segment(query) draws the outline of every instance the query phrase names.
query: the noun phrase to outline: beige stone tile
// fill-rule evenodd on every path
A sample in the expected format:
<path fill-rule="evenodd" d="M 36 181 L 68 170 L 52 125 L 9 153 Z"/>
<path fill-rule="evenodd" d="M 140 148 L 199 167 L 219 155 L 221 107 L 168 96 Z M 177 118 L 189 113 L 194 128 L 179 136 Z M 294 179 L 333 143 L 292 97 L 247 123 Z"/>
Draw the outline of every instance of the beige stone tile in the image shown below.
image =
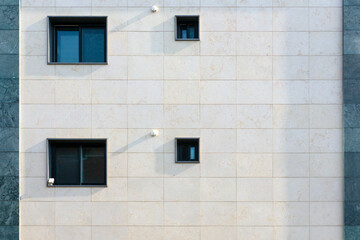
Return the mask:
<path fill-rule="evenodd" d="M 54 128 L 55 126 L 55 105 L 22 105 L 21 108 L 21 114 L 20 127 L 23 128 Z"/>
<path fill-rule="evenodd" d="M 342 105 L 311 105 L 310 108 L 310 127 L 313 128 L 342 128 Z"/>
<path fill-rule="evenodd" d="M 199 82 L 195 81 L 165 81 L 164 84 L 164 94 L 163 92 L 164 97 L 163 100 L 164 104 L 198 104 L 200 100 L 200 91 Z"/>
<path fill-rule="evenodd" d="M 201 129 L 201 139 L 202 149 L 201 151 L 206 153 L 215 152 L 236 152 L 236 130 L 234 129 Z"/>
<path fill-rule="evenodd" d="M 311 56 L 310 59 L 310 78 L 313 80 L 322 79 L 329 80 L 331 79 L 335 80 L 342 79 L 342 67 L 341 69 L 342 61 L 342 57 L 340 56 Z M 327 70 L 323 69 L 327 67 Z"/>
<path fill-rule="evenodd" d="M 238 81 L 237 84 L 237 103 L 240 104 L 272 104 L 273 92 L 272 90 L 273 86 L 271 81 Z"/>
<path fill-rule="evenodd" d="M 32 55 L 37 56 L 41 55 L 46 56 L 47 52 L 47 37 L 46 32 L 23 32 L 21 35 L 21 39 L 22 43 L 27 43 L 25 44 L 21 44 L 20 54 L 23 55 Z"/>
<path fill-rule="evenodd" d="M 310 54 L 313 55 L 342 55 L 342 36 L 341 32 L 311 32 L 310 35 Z M 335 0 L 335 1 L 339 1 L 340 2 L 339 0 Z M 327 69 L 330 70 L 332 69 Z"/>
<path fill-rule="evenodd" d="M 232 104 L 236 102 L 236 81 L 201 81 L 200 84 L 200 103 L 203 104 Z"/>
<path fill-rule="evenodd" d="M 235 8 L 210 8 L 202 7 L 200 10 L 201 20 L 200 18 L 201 23 L 201 27 L 202 31 L 235 31 L 236 29 L 236 23 L 237 19 L 236 10 Z"/>
<path fill-rule="evenodd" d="M 344 194 L 344 182 L 342 178 L 311 178 L 310 181 L 310 201 L 344 201 L 343 192 Z"/>
<path fill-rule="evenodd" d="M 55 128 L 56 134 L 56 138 L 91 138 L 92 136 L 91 129 L 65 129 L 57 128 L 56 130 Z"/>
<path fill-rule="evenodd" d="M 273 35 L 273 55 L 291 55 L 295 56 L 308 55 L 309 53 L 309 33 L 307 32 L 274 32 Z"/>
<path fill-rule="evenodd" d="M 235 105 L 202 105 L 200 108 L 200 114 L 201 124 L 200 124 L 202 128 L 236 128 L 237 124 L 237 110 Z M 216 116 L 215 118 L 213 117 Z"/>
<path fill-rule="evenodd" d="M 128 104 L 162 104 L 163 102 L 163 82 L 161 81 L 131 81 L 129 82 L 128 83 Z"/>
<path fill-rule="evenodd" d="M 55 221 L 57 226 L 66 225 L 90 225 L 91 223 L 91 203 L 89 202 L 58 202 L 56 203 L 55 204 Z"/>
<path fill-rule="evenodd" d="M 131 177 L 161 177 L 163 174 L 163 154 L 159 153 L 129 153 L 128 156 L 128 176 Z"/>
<path fill-rule="evenodd" d="M 272 75 L 273 67 L 272 57 L 266 56 L 238 56 L 237 59 L 237 79 L 246 80 L 261 80 L 272 79 Z"/>
<path fill-rule="evenodd" d="M 128 200 L 131 201 L 162 201 L 164 197 L 164 186 L 163 179 L 161 178 L 128 178 Z"/>
<path fill-rule="evenodd" d="M 161 128 L 163 125 L 163 106 L 161 105 L 129 105 L 128 108 L 128 127 L 131 128 Z"/>
<path fill-rule="evenodd" d="M 164 176 L 167 177 L 200 177 L 200 164 L 181 164 L 175 163 L 175 157 L 174 153 L 170 153 L 172 154 L 165 154 L 164 161 Z M 201 158 L 200 161 L 202 161 Z"/>
<path fill-rule="evenodd" d="M 309 177 L 309 154 L 297 154 L 292 153 L 288 154 L 274 154 L 273 157 L 273 176 L 276 177 Z"/>
<path fill-rule="evenodd" d="M 176 226 L 178 225 L 187 226 L 200 225 L 200 203 L 198 202 L 165 202 L 164 205 L 164 224 L 167 225 L 172 225 Z"/>
<path fill-rule="evenodd" d="M 276 31 L 308 31 L 309 29 L 308 21 L 304 21 L 304 19 L 308 19 L 309 17 L 309 9 L 307 8 L 274 8 L 273 11 L 273 30 Z"/>
<path fill-rule="evenodd" d="M 57 7 L 56 6 L 55 15 L 60 16 L 90 16 L 91 14 L 92 8 L 90 7 L 75 6 L 73 7 L 59 7 L 61 6 Z"/>
<path fill-rule="evenodd" d="M 236 171 L 237 161 L 236 154 L 231 153 L 229 154 L 224 153 L 220 154 L 212 153 L 214 154 L 211 154 L 205 153 L 201 155 L 201 176 L 204 177 L 236 177 Z"/>
<path fill-rule="evenodd" d="M 272 8 L 238 8 L 237 11 L 237 31 L 272 31 L 273 19 L 273 13 Z M 259 3 L 260 1 L 259 0 L 255 1 L 250 1 L 238 0 L 238 5 L 240 1 L 240 6 L 246 4 L 256 4 L 255 2 Z M 260 2 L 264 3 L 264 1 Z"/>
<path fill-rule="evenodd" d="M 84 201 L 86 202 L 91 201 L 91 197 L 92 193 L 91 192 L 91 188 L 82 187 L 80 188 L 64 188 L 60 187 L 54 189 L 55 191 L 56 201 L 63 202 L 74 202 L 79 201 L 83 202 Z"/>
<path fill-rule="evenodd" d="M 308 7 L 309 3 L 309 0 L 273 0 L 273 6 L 280 7 Z"/>
<path fill-rule="evenodd" d="M 88 80 L 66 80 L 61 79 L 56 81 L 55 100 L 56 104 L 90 104 L 91 102 L 91 82 Z"/>
<path fill-rule="evenodd" d="M 101 80 L 102 81 L 93 80 L 92 82 L 91 99 L 92 103 L 95 104 L 123 104 L 127 103 L 127 83 L 126 81 L 122 81 L 112 80 L 111 81 Z"/>
<path fill-rule="evenodd" d="M 131 71 L 130 63 L 130 59 L 127 58 L 129 57 L 123 56 L 108 56 L 108 65 L 94 65 L 93 64 L 91 74 L 92 72 L 92 79 L 127 79 L 128 75 L 128 68 L 129 70 L 129 77 L 130 75 L 130 69 Z M 128 65 L 128 61 L 129 63 L 129 68 Z"/>
<path fill-rule="evenodd" d="M 57 128 L 91 128 L 91 106 L 89 105 L 56 105 L 56 116 L 55 123 Z"/>
<path fill-rule="evenodd" d="M 164 240 L 200 240 L 200 235 L 202 235 L 200 229 L 200 227 L 165 227 L 164 232 Z"/>
<path fill-rule="evenodd" d="M 128 33 L 126 32 L 108 32 L 108 54 L 109 56 L 128 55 Z M 99 2 L 100 1 L 105 2 L 102 4 L 113 3 L 117 3 L 120 1 L 102 0 L 94 0 Z M 97 3 L 93 1 L 93 5 Z M 127 0 L 123 0 L 121 1 L 125 1 Z"/>
<path fill-rule="evenodd" d="M 203 32 L 201 35 L 201 55 L 225 55 L 227 56 L 236 54 L 236 33 L 228 32 L 230 33 L 218 32 Z"/>
<path fill-rule="evenodd" d="M 237 152 L 246 153 L 263 153 L 272 152 L 273 146 L 273 130 L 269 129 L 238 129 L 237 132 Z"/>
<path fill-rule="evenodd" d="M 95 7 L 112 7 L 127 6 L 127 0 L 115 0 L 117 1 L 109 0 L 92 0 L 92 5 L 93 9 Z"/>
<path fill-rule="evenodd" d="M 59 7 L 90 7 L 91 5 L 91 0 L 80 0 L 75 2 L 68 0 L 56 0 L 56 6 Z"/>
<path fill-rule="evenodd" d="M 237 222 L 239 226 L 272 226 L 273 222 L 273 203 L 271 202 L 237 202 Z"/>
<path fill-rule="evenodd" d="M 92 225 L 126 225 L 127 223 L 127 203 L 117 202 L 93 202 L 92 205 Z"/>
<path fill-rule="evenodd" d="M 228 226 L 231 225 L 236 225 L 236 218 L 237 220 L 236 212 L 237 206 L 236 202 L 203 202 L 199 205 L 201 205 L 201 224 L 206 225 L 217 225 L 215 226 L 224 225 Z"/>
<path fill-rule="evenodd" d="M 53 226 L 21 226 L 21 237 L 22 239 L 31 240 L 55 240 L 55 227 Z"/>
<path fill-rule="evenodd" d="M 55 7 L 55 0 L 25 0 L 20 3 L 22 7 Z"/>
<path fill-rule="evenodd" d="M 273 58 L 273 78 L 279 80 L 285 80 L 296 79 L 294 80 L 308 79 L 309 77 L 309 57 L 305 56 L 277 56 Z"/>
<path fill-rule="evenodd" d="M 164 78 L 167 79 L 183 79 L 181 80 L 199 79 L 200 77 L 200 58 L 197 56 L 165 56 L 164 59 Z"/>
<path fill-rule="evenodd" d="M 201 0 L 201 6 L 204 7 L 236 7 L 237 5 L 236 0 L 225 0 L 221 1 L 213 0 Z"/>
<path fill-rule="evenodd" d="M 273 34 L 272 32 L 240 32 L 238 33 L 237 34 L 236 41 L 237 41 L 236 45 L 236 49 L 237 55 L 258 55 L 267 56 L 272 55 L 273 39 L 272 40 Z M 241 0 L 244 1 L 248 1 L 246 0 Z"/>
<path fill-rule="evenodd" d="M 164 127 L 167 128 L 199 128 L 200 124 L 200 115 L 199 106 L 193 105 L 167 105 L 165 106 L 164 107 Z"/>
<path fill-rule="evenodd" d="M 272 109 L 273 107 L 269 105 L 238 105 L 237 108 L 237 127 L 240 128 L 271 128 L 272 126 L 272 115 L 273 110 Z"/>
<path fill-rule="evenodd" d="M 87 226 L 56 226 L 56 239 L 58 240 L 77 239 L 90 239 L 91 237 L 91 227 Z"/>
<path fill-rule="evenodd" d="M 311 129 L 310 132 L 310 152 L 319 152 L 317 153 L 326 152 L 337 152 L 339 153 L 343 151 L 342 138 L 342 129 Z"/>
<path fill-rule="evenodd" d="M 304 80 L 305 81 L 275 81 L 273 85 L 273 102 L 276 104 L 305 104 L 309 103 L 309 82 Z"/>
<path fill-rule="evenodd" d="M 130 56 L 132 57 L 128 57 L 128 79 L 132 79 L 153 80 L 158 80 L 163 78 L 164 74 L 164 58 L 160 56 Z"/>
<path fill-rule="evenodd" d="M 341 0 L 309 0 L 309 6 L 325 7 L 328 6 L 341 7 L 343 3 Z"/>
<path fill-rule="evenodd" d="M 200 179 L 198 178 L 165 178 L 164 181 L 164 200 L 167 201 L 200 201 Z"/>
<path fill-rule="evenodd" d="M 164 152 L 169 153 L 174 153 L 175 151 L 175 138 L 182 137 L 186 138 L 187 137 L 191 138 L 192 137 L 200 137 L 200 129 L 165 129 L 164 132 Z"/>
<path fill-rule="evenodd" d="M 20 153 L 21 168 L 20 166 L 20 168 L 22 177 L 45 177 L 46 175 L 46 167 L 47 163 L 46 154 L 44 153 Z"/>
<path fill-rule="evenodd" d="M 298 202 L 303 201 L 309 201 L 309 196 L 310 188 L 309 179 L 307 178 L 274 178 L 273 181 L 273 191 L 274 201 L 289 201 L 287 202 L 294 201 Z"/>
<path fill-rule="evenodd" d="M 21 31 L 39 31 L 46 32 L 47 30 L 47 16 L 53 16 L 55 12 L 55 8 L 49 7 L 40 7 L 42 8 L 34 7 L 26 7 L 28 8 L 23 8 L 22 12 L 22 16 L 20 20 L 21 27 Z M 49 3 L 49 0 L 45 2 Z"/>
<path fill-rule="evenodd" d="M 275 227 L 274 230 L 274 240 L 300 240 L 309 239 L 309 227 Z"/>
<path fill-rule="evenodd" d="M 309 223 L 309 203 L 307 202 L 275 202 L 274 205 L 274 219 L 273 223 L 279 226 L 285 226 L 308 225 Z"/>
<path fill-rule="evenodd" d="M 92 239 L 95 240 L 101 240 L 105 238 L 105 239 L 110 240 L 127 240 L 127 228 L 125 227 L 104 226 L 103 226 L 92 226 Z"/>
<path fill-rule="evenodd" d="M 200 0 L 164 0 L 164 6 L 169 7 L 193 7 L 200 6 Z"/>
<path fill-rule="evenodd" d="M 313 153 L 315 154 L 310 154 L 310 176 L 313 177 L 343 177 L 344 173 L 343 154 L 341 153 Z"/>
<path fill-rule="evenodd" d="M 151 226 L 161 225 L 164 223 L 163 214 L 163 202 L 129 202 L 128 205 L 128 224 L 131 225 L 153 225 Z M 166 204 L 165 207 L 166 209 Z M 166 214 L 165 217 L 166 219 Z"/>
<path fill-rule="evenodd" d="M 146 7 L 152 4 L 155 4 L 159 6 L 163 6 L 163 4 L 164 0 L 157 0 L 153 1 L 149 0 L 134 0 L 130 2 L 128 2 L 128 6 L 133 7 Z"/>
<path fill-rule="evenodd" d="M 128 129 L 128 144 L 126 147 L 125 145 L 126 149 L 129 153 L 143 153 L 158 152 L 162 152 L 163 150 L 163 142 L 162 137 L 153 137 L 150 135 L 151 129 Z M 163 131 L 159 129 L 159 136 L 163 136 Z"/>
<path fill-rule="evenodd" d="M 222 79 L 228 79 L 232 80 L 236 79 L 236 57 L 234 56 L 203 56 L 201 59 L 201 68 L 200 66 L 201 79 L 217 80 Z"/>
<path fill-rule="evenodd" d="M 217 227 L 213 226 L 215 227 L 202 227 L 201 230 L 201 235 L 202 239 L 213 240 L 217 240 L 221 239 L 228 240 L 232 240 L 237 239 L 237 228 L 235 227 L 227 227 L 229 226 L 223 227 Z"/>
<path fill-rule="evenodd" d="M 128 8 L 128 20 L 126 30 L 129 31 L 152 31 L 150 32 L 159 31 L 163 31 L 163 15 L 164 15 L 163 11 L 159 11 L 155 14 L 152 13 L 150 8 L 154 3 L 154 1 L 148 1 L 152 3 L 147 4 L 145 8 Z"/>
<path fill-rule="evenodd" d="M 300 152 L 308 152 L 309 150 L 309 131 L 304 129 L 274 129 L 273 132 L 273 136 L 274 152 L 279 153 Z"/>
<path fill-rule="evenodd" d="M 307 105 L 273 105 L 273 127 L 276 128 L 309 128 L 309 106 Z"/>
<path fill-rule="evenodd" d="M 164 51 L 164 33 L 162 32 L 128 32 L 128 54 L 131 55 L 163 55 Z"/>
<path fill-rule="evenodd" d="M 256 240 L 273 240 L 273 229 L 270 227 L 238 227 L 238 235 L 237 235 L 239 239 Z"/>
<path fill-rule="evenodd" d="M 200 41 L 174 41 L 175 37 L 175 33 L 174 32 L 164 32 L 164 54 L 167 55 L 177 55 L 192 56 L 196 56 L 200 54 Z M 168 21 L 175 21 L 172 19 Z M 174 29 L 171 29 L 171 31 L 174 31 Z M 166 24 L 167 22 L 163 23 Z"/>
<path fill-rule="evenodd" d="M 310 205 L 310 225 L 325 225 L 329 226 L 338 225 L 338 226 L 343 225 L 343 202 L 311 202 Z"/>
<path fill-rule="evenodd" d="M 117 152 L 117 153 L 126 151 L 127 149 L 127 131 L 123 129 L 93 129 L 92 132 L 92 137 L 95 138 L 106 138 L 107 140 L 108 148 L 108 152 L 110 153 Z"/>
<path fill-rule="evenodd" d="M 272 154 L 237 154 L 237 176 L 240 177 L 272 177 Z"/>
<path fill-rule="evenodd" d="M 127 154 L 125 153 L 108 153 L 107 163 L 108 167 L 107 172 L 109 177 L 126 177 L 127 175 L 127 165 L 128 163 L 127 158 Z"/>
<path fill-rule="evenodd" d="M 91 66 L 87 65 L 57 65 L 55 66 L 56 72 L 56 79 L 62 79 L 60 80 L 69 79 L 87 79 L 91 78 L 92 68 Z"/>
<path fill-rule="evenodd" d="M 108 28 L 109 32 L 117 32 L 124 31 L 126 28 L 128 23 L 127 22 L 129 18 L 128 17 L 128 9 L 123 7 L 105 7 L 104 5 L 104 8 L 99 7 L 95 7 L 91 8 L 92 14 L 90 15 L 97 16 L 108 16 Z M 113 3 L 116 1 L 112 1 Z"/>
<path fill-rule="evenodd" d="M 21 129 L 20 135 L 21 133 L 22 140 L 20 144 L 20 151 L 23 152 L 44 153 L 46 153 L 47 150 L 46 145 L 46 139 L 49 138 L 54 138 L 55 136 L 55 130 L 53 129 Z"/>
<path fill-rule="evenodd" d="M 237 6 L 240 7 L 271 7 L 272 5 L 272 0 L 251 0 L 253 1 L 245 0 L 237 0 Z"/>
<path fill-rule="evenodd" d="M 91 124 L 92 128 L 99 128 L 104 129 L 108 128 L 112 129 L 121 128 L 126 128 L 127 126 L 127 106 L 123 105 L 92 105 L 91 111 L 92 117 L 92 122 Z"/>
<path fill-rule="evenodd" d="M 138 227 L 128 227 L 128 233 L 127 240 L 147 240 L 151 235 L 151 239 L 156 240 L 163 240 L 164 236 L 164 232 L 163 227 L 159 227 L 155 226 L 147 227 L 140 226 Z"/>
<path fill-rule="evenodd" d="M 310 102 L 313 104 L 342 104 L 343 100 L 342 99 L 342 85 L 341 81 L 310 81 Z"/>
<path fill-rule="evenodd" d="M 237 200 L 240 201 L 261 201 L 263 202 L 268 201 L 272 201 L 273 199 L 273 180 L 270 178 L 238 178 L 237 181 Z"/>
<path fill-rule="evenodd" d="M 236 201 L 236 179 L 234 178 L 201 178 L 201 200 L 204 201 Z"/>
<path fill-rule="evenodd" d="M 20 73 L 22 80 L 32 79 L 35 80 L 39 80 L 44 79 L 46 80 L 55 79 L 56 74 L 55 73 L 55 66 L 53 65 L 47 65 L 47 61 L 46 56 L 22 56 L 21 59 Z"/>
<path fill-rule="evenodd" d="M 342 31 L 342 25 L 341 21 L 337 21 L 342 18 L 342 8 L 326 8 L 322 7 L 324 8 L 312 8 L 308 11 L 310 11 L 310 31 Z"/>
<path fill-rule="evenodd" d="M 344 227 L 337 227 L 331 226 L 333 227 L 323 226 L 325 227 L 319 226 L 313 226 L 315 227 L 310 227 L 310 239 L 325 240 L 334 240 L 343 238 Z"/>
<path fill-rule="evenodd" d="M 128 186 L 127 179 L 125 178 L 108 178 L 107 181 L 107 187 L 92 188 L 92 201 L 126 201 L 127 199 Z"/>
<path fill-rule="evenodd" d="M 21 103 L 31 104 L 44 103 L 50 104 L 55 103 L 55 81 L 37 80 L 28 80 L 26 81 L 21 81 L 20 85 L 21 87 Z"/>
<path fill-rule="evenodd" d="M 29 177 L 25 177 L 27 178 L 21 178 L 21 184 L 20 188 L 21 192 L 21 200 L 24 201 L 38 201 L 36 202 L 45 201 L 54 201 L 55 199 L 55 189 L 53 188 L 48 188 L 46 184 L 46 179 L 45 177 L 35 178 Z"/>

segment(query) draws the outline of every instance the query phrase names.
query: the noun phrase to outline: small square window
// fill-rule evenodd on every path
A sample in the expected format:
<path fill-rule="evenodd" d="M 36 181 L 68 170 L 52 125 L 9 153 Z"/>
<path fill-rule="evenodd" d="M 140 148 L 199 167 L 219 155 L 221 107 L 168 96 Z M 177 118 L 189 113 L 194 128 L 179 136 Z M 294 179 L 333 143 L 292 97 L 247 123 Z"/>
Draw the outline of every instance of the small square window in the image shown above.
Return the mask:
<path fill-rule="evenodd" d="M 196 41 L 200 40 L 199 39 L 199 16 L 175 16 L 175 25 L 176 27 L 175 40 Z"/>
<path fill-rule="evenodd" d="M 66 64 L 104 64 L 107 60 L 107 45 L 106 47 L 107 38 L 106 17 L 49 17 L 49 63 Z"/>
<path fill-rule="evenodd" d="M 176 158 L 176 163 L 199 163 L 200 161 L 199 150 L 200 152 L 199 145 L 199 138 L 177 138 L 175 139 L 176 149 L 176 154 L 175 152 Z"/>
<path fill-rule="evenodd" d="M 81 139 L 78 140 L 74 139 L 48 139 L 49 174 L 49 179 L 51 178 L 55 179 L 53 185 L 68 186 L 106 186 L 106 159 L 107 155 L 106 148 L 106 139 L 93 139 L 89 140 Z"/>

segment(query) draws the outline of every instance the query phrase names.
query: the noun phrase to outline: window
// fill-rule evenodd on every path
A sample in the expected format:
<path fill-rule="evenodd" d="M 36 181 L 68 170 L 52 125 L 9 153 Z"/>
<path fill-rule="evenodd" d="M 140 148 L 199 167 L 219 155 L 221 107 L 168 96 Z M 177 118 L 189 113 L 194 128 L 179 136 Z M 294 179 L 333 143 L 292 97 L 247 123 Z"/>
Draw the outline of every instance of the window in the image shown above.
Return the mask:
<path fill-rule="evenodd" d="M 98 139 L 86 140 L 82 139 L 78 140 L 60 139 L 48 139 L 49 169 L 49 177 L 54 179 L 54 185 L 71 185 L 73 186 L 106 185 L 106 139 Z"/>
<path fill-rule="evenodd" d="M 106 63 L 107 59 L 106 48 L 107 35 L 106 30 L 106 17 L 49 17 L 49 47 L 50 51 L 49 62 L 52 63 L 73 64 L 77 63 L 90 64 L 97 64 Z"/>
<path fill-rule="evenodd" d="M 175 139 L 176 149 L 176 162 L 179 163 L 198 163 L 200 162 L 199 153 L 199 138 L 177 138 Z"/>
<path fill-rule="evenodd" d="M 175 16 L 175 20 L 176 32 L 175 40 L 199 40 L 199 16 Z"/>

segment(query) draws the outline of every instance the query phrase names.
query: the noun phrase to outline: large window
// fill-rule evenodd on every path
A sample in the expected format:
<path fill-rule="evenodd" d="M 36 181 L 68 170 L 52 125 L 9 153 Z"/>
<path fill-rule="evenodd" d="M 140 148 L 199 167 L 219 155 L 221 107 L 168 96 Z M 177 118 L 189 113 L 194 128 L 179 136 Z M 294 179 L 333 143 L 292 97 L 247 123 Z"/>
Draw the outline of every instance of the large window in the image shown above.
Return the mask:
<path fill-rule="evenodd" d="M 106 58 L 106 17 L 49 17 L 49 27 L 50 63 L 54 63 L 73 64 L 78 63 L 97 64 L 106 63 L 107 59 Z"/>
<path fill-rule="evenodd" d="M 49 177 L 54 179 L 53 185 L 71 185 L 73 186 L 106 185 L 106 140 L 104 139 L 86 140 L 50 139 L 48 140 L 49 150 Z"/>

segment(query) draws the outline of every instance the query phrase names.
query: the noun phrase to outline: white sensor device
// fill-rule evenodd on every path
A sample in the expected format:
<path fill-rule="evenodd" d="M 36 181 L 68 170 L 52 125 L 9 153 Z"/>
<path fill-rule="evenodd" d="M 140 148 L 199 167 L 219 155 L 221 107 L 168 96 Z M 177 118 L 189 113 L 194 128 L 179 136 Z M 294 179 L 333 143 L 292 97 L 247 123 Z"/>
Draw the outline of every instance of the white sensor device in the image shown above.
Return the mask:
<path fill-rule="evenodd" d="M 155 12 L 154 13 L 158 11 L 158 7 L 155 5 L 153 5 L 151 9 L 153 11 L 151 12 Z"/>
<path fill-rule="evenodd" d="M 159 135 L 159 130 L 153 129 L 155 130 L 152 130 L 150 134 L 151 134 L 152 137 L 155 137 Z"/>
<path fill-rule="evenodd" d="M 49 178 L 48 181 L 48 186 L 53 186 L 53 185 L 55 181 L 55 179 L 53 178 Z"/>

